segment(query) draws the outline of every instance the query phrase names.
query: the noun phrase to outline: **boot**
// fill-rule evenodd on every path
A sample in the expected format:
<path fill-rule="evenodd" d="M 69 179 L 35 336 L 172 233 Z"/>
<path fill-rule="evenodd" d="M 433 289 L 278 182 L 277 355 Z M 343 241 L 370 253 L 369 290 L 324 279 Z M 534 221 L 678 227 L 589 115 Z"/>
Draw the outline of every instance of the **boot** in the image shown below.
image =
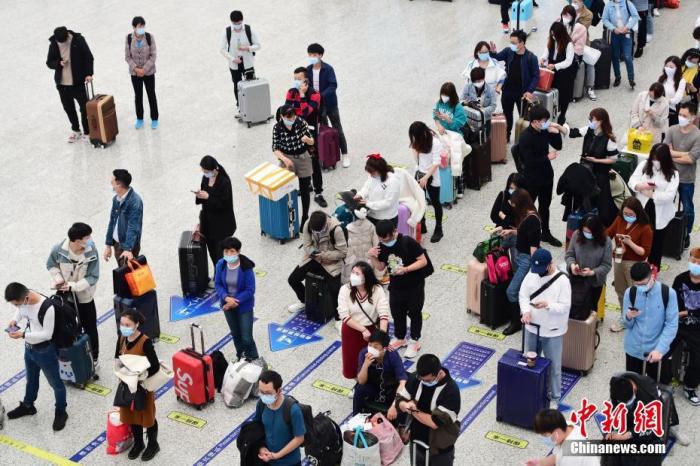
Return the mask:
<path fill-rule="evenodd" d="M 134 443 L 128 454 L 128 458 L 131 460 L 134 460 L 138 458 L 145 447 L 143 439 L 143 427 L 139 425 L 132 424 L 131 428 L 134 439 Z"/>
<path fill-rule="evenodd" d="M 426 222 L 424 217 L 421 221 L 420 226 L 421 230 L 421 234 L 426 234 L 427 232 L 427 227 Z"/>
<path fill-rule="evenodd" d="M 148 444 L 141 458 L 143 462 L 144 461 L 149 461 L 153 459 L 160 450 L 159 445 L 157 441 L 158 425 L 156 420 L 153 426 L 147 429 Z"/>
<path fill-rule="evenodd" d="M 436 243 L 440 241 L 442 239 L 443 235 L 442 227 L 441 226 L 437 226 L 434 231 L 433 235 L 431 237 L 430 242 L 432 243 Z"/>
<path fill-rule="evenodd" d="M 511 320 L 509 326 L 501 332 L 506 336 L 518 333 L 522 329 L 520 312 L 520 308 L 518 303 L 510 303 L 511 309 L 510 307 Z"/>

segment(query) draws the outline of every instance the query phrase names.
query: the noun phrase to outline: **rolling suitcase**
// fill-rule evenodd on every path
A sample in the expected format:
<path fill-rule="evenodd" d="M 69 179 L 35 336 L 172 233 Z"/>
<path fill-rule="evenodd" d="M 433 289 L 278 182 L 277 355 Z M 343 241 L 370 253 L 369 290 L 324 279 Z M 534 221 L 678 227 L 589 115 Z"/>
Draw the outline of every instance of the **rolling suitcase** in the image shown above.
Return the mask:
<path fill-rule="evenodd" d="M 666 386 L 660 383 L 662 366 L 664 360 L 662 359 L 657 365 L 657 372 L 655 380 L 662 406 L 662 415 L 661 413 L 662 421 L 663 435 L 661 438 L 662 443 L 666 444 L 669 436 L 669 432 L 672 406 L 674 402 L 673 399 L 673 391 Z M 646 369 L 648 353 L 645 353 L 643 362 L 642 373 L 646 376 L 647 372 Z"/>
<path fill-rule="evenodd" d="M 114 142 L 118 133 L 118 126 L 115 105 L 113 96 L 109 95 L 99 94 L 95 95 L 93 83 L 91 80 L 88 86 L 85 82 L 85 91 L 89 100 L 86 102 L 86 110 L 89 129 L 89 138 L 90 142 L 95 148 L 100 146 L 104 148 L 108 145 Z"/>
<path fill-rule="evenodd" d="M 482 185 L 491 180 L 491 167 L 490 144 L 485 135 L 485 116 L 482 110 L 465 105 L 463 107 L 467 116 L 467 121 L 469 138 L 466 138 L 466 142 L 472 147 L 472 152 L 462 161 L 464 185 L 469 189 L 480 190 Z"/>
<path fill-rule="evenodd" d="M 678 205 L 678 209 L 674 216 L 668 224 L 665 230 L 664 242 L 662 252 L 663 256 L 673 258 L 677 260 L 681 260 L 684 249 L 684 244 L 687 233 L 687 218 L 682 210 L 682 209 L 679 197 Z"/>
<path fill-rule="evenodd" d="M 249 128 L 255 123 L 265 122 L 269 120 L 273 117 L 271 110 L 270 90 L 268 81 L 264 79 L 252 79 L 241 81 L 238 85 L 238 93 L 239 111 L 241 116 L 240 121 L 246 123 Z"/>
<path fill-rule="evenodd" d="M 574 83 L 573 92 L 573 103 L 583 98 L 585 91 L 585 80 L 586 74 L 585 72 L 586 64 L 582 61 L 578 63 L 578 67 Z"/>
<path fill-rule="evenodd" d="M 334 128 L 324 125 L 320 125 L 317 144 L 319 161 L 322 169 L 335 169 L 337 164 L 340 160 L 339 137 L 338 131 Z"/>
<path fill-rule="evenodd" d="M 113 270 L 113 291 L 115 295 L 124 298 L 132 298 L 133 296 L 126 280 L 125 276 L 130 270 L 126 262 Z M 143 265 L 147 264 L 146 256 L 140 255 L 134 259 L 140 264 Z"/>
<path fill-rule="evenodd" d="M 61 379 L 74 385 L 80 388 L 84 388 L 89 382 L 95 378 L 94 365 L 89 338 L 87 334 L 81 334 L 73 344 L 73 345 L 67 348 L 62 348 L 58 350 L 59 372 Z"/>
<path fill-rule="evenodd" d="M 399 203 L 398 212 L 398 220 L 397 231 L 403 235 L 409 236 L 416 239 L 416 228 L 409 226 L 408 221 L 411 216 L 411 212 L 409 208 L 403 203 Z"/>
<path fill-rule="evenodd" d="M 194 296 L 199 295 L 207 289 L 209 280 L 207 250 L 204 242 L 193 240 L 193 231 L 182 231 L 178 250 L 181 285 L 183 296 Z"/>
<path fill-rule="evenodd" d="M 536 358 L 534 367 L 529 367 L 524 356 L 524 339 L 526 330 L 523 326 L 523 335 L 522 350 L 508 349 L 498 362 L 497 375 L 497 421 L 514 425 L 533 430 L 534 417 L 540 411 L 549 407 L 548 397 L 550 360 L 540 356 Z M 539 342 L 539 326 L 537 332 Z"/>
<path fill-rule="evenodd" d="M 305 280 L 305 310 L 306 318 L 312 321 L 324 324 L 334 318 L 337 298 L 332 291 L 330 285 L 323 276 L 307 273 Z"/>
<path fill-rule="evenodd" d="M 626 184 L 636 168 L 638 163 L 638 159 L 636 155 L 632 154 L 621 153 L 616 160 L 612 166 L 612 169 L 616 171 L 624 180 Z"/>
<path fill-rule="evenodd" d="M 491 119 L 490 140 L 490 159 L 491 163 L 507 163 L 507 128 L 506 119 L 504 114 L 494 114 Z"/>
<path fill-rule="evenodd" d="M 160 325 L 157 298 L 157 294 L 155 290 L 151 290 L 142 296 L 135 298 L 126 298 L 116 295 L 114 297 L 114 310 L 118 334 L 121 314 L 127 310 L 134 310 L 144 315 L 145 321 L 140 330 L 156 343 L 159 339 L 160 333 Z"/>
<path fill-rule="evenodd" d="M 455 179 L 452 174 L 452 169 L 450 165 L 446 168 L 439 168 L 440 186 L 440 203 L 450 209 L 451 209 L 453 204 L 456 203 L 456 195 L 457 191 L 455 181 Z"/>
<path fill-rule="evenodd" d="M 537 90 L 533 93 L 538 100 L 540 106 L 544 107 L 549 111 L 550 115 L 550 121 L 554 121 L 557 119 L 559 112 L 559 89 L 553 88 L 550 90 L 545 92 Z"/>
<path fill-rule="evenodd" d="M 511 23 L 511 30 L 522 30 L 529 33 L 528 30 L 528 22 L 533 18 L 533 0 L 517 0 L 512 2 L 510 14 Z M 532 32 L 537 29 L 532 28 Z"/>
<path fill-rule="evenodd" d="M 597 313 L 592 311 L 589 317 L 584 321 L 569 318 L 567 331 L 563 338 L 562 367 L 573 370 L 581 371 L 582 375 L 586 375 L 593 366 L 595 358 L 595 352 L 600 340 L 600 336 L 597 331 Z"/>
<path fill-rule="evenodd" d="M 600 57 L 595 65 L 595 74 L 594 89 L 606 89 L 610 88 L 610 79 L 612 63 L 612 52 L 610 44 L 602 39 L 596 39 L 591 42 L 591 47 L 600 51 L 601 53 Z"/>
<path fill-rule="evenodd" d="M 211 356 L 205 354 L 203 334 L 202 328 L 196 324 L 191 324 L 190 328 L 191 334 L 192 346 L 181 350 L 174 354 L 172 360 L 172 365 L 174 373 L 174 388 L 177 399 L 193 406 L 200 410 L 209 403 L 213 402 L 215 398 L 215 392 L 214 371 Z M 195 327 L 200 332 L 201 350 L 196 352 L 195 337 Z"/>
<path fill-rule="evenodd" d="M 509 320 L 509 314 L 510 304 L 507 299 L 506 292 L 509 282 L 494 284 L 490 283 L 489 280 L 481 280 L 480 313 L 480 323 L 488 326 L 493 330 L 502 325 L 506 324 Z"/>
<path fill-rule="evenodd" d="M 473 314 L 480 315 L 481 311 L 481 285 L 482 281 L 488 281 L 488 268 L 486 263 L 479 262 L 477 259 L 472 259 L 467 266 L 467 297 L 466 301 L 467 307 L 467 312 Z"/>
<path fill-rule="evenodd" d="M 299 233 L 299 220 L 297 215 L 298 209 L 298 193 L 296 189 L 284 196 L 279 201 L 274 201 L 262 196 L 258 196 L 259 202 L 259 211 L 261 226 L 261 234 L 266 235 L 279 240 L 280 244 L 284 244 L 289 239 L 296 238 Z"/>

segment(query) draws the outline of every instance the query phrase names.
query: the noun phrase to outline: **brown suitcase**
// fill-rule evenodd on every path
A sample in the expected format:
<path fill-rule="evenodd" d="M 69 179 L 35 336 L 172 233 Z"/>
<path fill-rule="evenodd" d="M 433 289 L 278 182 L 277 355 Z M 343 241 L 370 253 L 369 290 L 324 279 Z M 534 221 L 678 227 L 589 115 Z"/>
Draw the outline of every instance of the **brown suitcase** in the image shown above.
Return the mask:
<path fill-rule="evenodd" d="M 491 119 L 490 146 L 490 157 L 491 163 L 507 163 L 507 128 L 506 119 L 504 114 L 493 114 Z"/>
<path fill-rule="evenodd" d="M 467 269 L 467 312 L 477 315 L 480 315 L 481 305 L 481 282 L 489 277 L 486 263 L 482 263 L 475 259 L 472 259 L 469 263 Z"/>
<path fill-rule="evenodd" d="M 586 375 L 593 366 L 595 359 L 595 352 L 600 340 L 600 336 L 597 331 L 597 313 L 593 310 L 588 318 L 584 321 L 569 319 L 567 331 L 563 338 L 562 367 L 573 370 L 581 371 L 582 375 Z"/>
<path fill-rule="evenodd" d="M 85 83 L 86 93 L 89 99 L 86 104 L 86 108 L 89 130 L 89 139 L 91 144 L 95 147 L 103 146 L 103 148 L 115 141 L 118 131 L 117 119 L 115 105 L 113 96 L 100 94 L 95 95 L 92 80 L 89 84 Z"/>

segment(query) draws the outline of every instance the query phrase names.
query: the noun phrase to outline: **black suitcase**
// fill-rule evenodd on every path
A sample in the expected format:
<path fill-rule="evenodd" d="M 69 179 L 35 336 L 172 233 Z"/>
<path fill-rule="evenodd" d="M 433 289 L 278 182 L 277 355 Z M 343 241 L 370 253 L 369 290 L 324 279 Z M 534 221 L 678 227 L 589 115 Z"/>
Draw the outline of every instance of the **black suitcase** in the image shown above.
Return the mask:
<path fill-rule="evenodd" d="M 480 318 L 480 323 L 495 329 L 509 321 L 509 312 L 510 304 L 507 299 L 506 292 L 509 282 L 501 283 L 495 285 L 484 279 L 481 283 Z"/>
<path fill-rule="evenodd" d="M 687 219 L 680 207 L 680 201 L 679 203 L 679 209 L 666 227 L 665 232 L 663 248 L 662 252 L 663 256 L 670 257 L 681 261 L 684 249 L 684 242 L 687 235 Z"/>
<path fill-rule="evenodd" d="M 471 144 L 472 152 L 463 160 L 463 176 L 464 184 L 468 189 L 479 190 L 487 182 L 491 181 L 491 168 L 490 145 L 490 141 L 487 141 L 482 144 Z"/>
<path fill-rule="evenodd" d="M 595 65 L 595 80 L 594 89 L 606 89 L 610 88 L 610 80 L 612 60 L 612 53 L 611 46 L 604 39 L 597 39 L 591 42 L 591 47 L 600 51 L 601 55 Z"/>
<path fill-rule="evenodd" d="M 125 298 L 131 298 L 133 297 L 126 281 L 125 276 L 130 270 L 127 264 L 124 264 L 113 270 L 113 290 L 115 295 Z M 146 256 L 141 255 L 134 259 L 142 265 L 147 264 Z"/>
<path fill-rule="evenodd" d="M 661 443 L 666 444 L 669 436 L 669 432 L 671 417 L 671 413 L 674 409 L 673 391 L 660 383 L 662 367 L 664 361 L 663 359 L 657 363 L 657 372 L 655 380 L 662 406 L 662 411 L 661 415 L 662 419 L 663 436 L 661 438 Z M 647 363 L 646 358 L 649 354 L 645 352 L 642 370 L 643 375 L 647 376 Z M 673 363 L 670 361 L 665 361 L 668 363 Z"/>
<path fill-rule="evenodd" d="M 193 241 L 193 231 L 182 231 L 178 250 L 181 285 L 183 296 L 197 296 L 204 292 L 207 288 L 209 280 L 208 271 L 208 263 L 206 246 L 203 242 Z"/>
<path fill-rule="evenodd" d="M 160 326 L 156 291 L 152 290 L 141 296 L 136 298 L 126 298 L 114 295 L 114 308 L 117 327 L 117 333 L 120 334 L 119 329 L 121 314 L 127 310 L 134 310 L 140 313 L 144 316 L 145 320 L 144 324 L 140 327 L 140 331 L 145 334 L 153 341 L 158 341 L 160 334 Z"/>
<path fill-rule="evenodd" d="M 330 285 L 323 276 L 307 273 L 305 280 L 305 309 L 306 319 L 323 324 L 334 318 L 337 299 L 337 293 L 335 298 Z"/>

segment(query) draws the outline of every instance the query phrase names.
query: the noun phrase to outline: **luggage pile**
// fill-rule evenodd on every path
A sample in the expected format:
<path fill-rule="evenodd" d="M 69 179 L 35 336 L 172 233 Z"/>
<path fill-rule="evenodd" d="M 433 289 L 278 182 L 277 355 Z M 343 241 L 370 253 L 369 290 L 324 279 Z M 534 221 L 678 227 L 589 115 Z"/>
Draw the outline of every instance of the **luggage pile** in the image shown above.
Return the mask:
<path fill-rule="evenodd" d="M 475 258 L 470 261 L 467 268 L 467 312 L 476 314 L 480 316 L 480 323 L 488 326 L 494 329 L 508 322 L 509 316 L 508 312 L 509 308 L 506 291 L 512 277 L 512 267 L 508 249 L 501 247 L 501 237 L 495 235 L 477 244 L 473 254 Z"/>
<path fill-rule="evenodd" d="M 121 316 L 127 310 L 137 311 L 143 315 L 146 320 L 139 330 L 155 342 L 159 341 L 160 333 L 160 325 L 156 287 L 150 267 L 145 256 L 141 255 L 127 262 L 113 270 L 114 307 L 117 330 L 119 334 L 119 324 Z"/>

